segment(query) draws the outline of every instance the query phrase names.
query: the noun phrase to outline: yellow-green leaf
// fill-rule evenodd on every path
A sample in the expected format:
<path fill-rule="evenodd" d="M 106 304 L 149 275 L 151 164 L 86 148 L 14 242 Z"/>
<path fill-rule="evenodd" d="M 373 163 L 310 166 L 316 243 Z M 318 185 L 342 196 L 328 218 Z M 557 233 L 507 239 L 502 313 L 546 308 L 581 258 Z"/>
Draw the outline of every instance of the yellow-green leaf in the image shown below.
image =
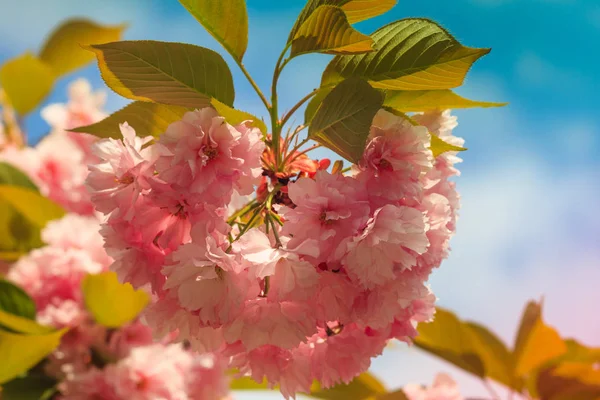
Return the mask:
<path fill-rule="evenodd" d="M 55 77 L 51 67 L 30 53 L 11 59 L 0 68 L 0 85 L 4 90 L 11 104 L 18 113 L 22 115 L 26 114 L 38 106 L 50 92 L 54 83 Z"/>
<path fill-rule="evenodd" d="M 0 329 L 0 360 L 2 360 L 2 368 L 0 368 L 0 384 L 7 382 L 30 369 L 38 363 L 55 349 L 59 345 L 61 336 L 66 332 L 66 329 L 40 334 L 25 334 L 8 332 Z"/>
<path fill-rule="evenodd" d="M 396 4 L 398 0 L 350 0 L 341 5 L 342 8 L 348 17 L 349 23 L 355 23 L 381 15 L 392 9 Z"/>
<path fill-rule="evenodd" d="M 328 5 L 324 5 L 319 7 L 309 16 L 296 33 L 292 42 L 291 53 L 292 57 L 302 54 L 314 52 L 321 52 L 331 54 L 355 54 L 373 51 L 373 41 L 370 37 L 359 32 L 351 26 L 344 12 L 341 8 Z"/>
<path fill-rule="evenodd" d="M 119 41 L 126 26 L 127 25 L 117 25 L 111 26 L 98 24 L 90 20 L 84 19 L 72 19 L 66 21 L 59 26 L 49 35 L 40 52 L 39 57 L 49 65 L 57 75 L 63 75 L 85 65 L 94 59 L 94 55 L 86 51 L 80 46 L 84 45 L 99 44 L 110 42 Z"/>
<path fill-rule="evenodd" d="M 245 0 L 179 0 L 180 2 L 197 21 L 235 58 L 241 61 L 246 50 L 248 39 L 248 19 Z"/>
<path fill-rule="evenodd" d="M 117 93 L 132 100 L 148 101 L 187 107 L 202 108 L 210 105 L 210 98 L 215 98 L 228 105 L 232 105 L 234 100 L 234 89 L 231 71 L 222 57 L 214 51 L 201 47 L 188 44 L 152 41 L 124 41 L 91 46 L 88 48 L 96 54 L 102 76 L 107 85 Z"/>
<path fill-rule="evenodd" d="M 504 106 L 508 103 L 501 103 L 477 101 L 467 99 L 458 95 L 451 90 L 448 89 L 444 90 L 401 91 L 392 90 L 386 91 L 384 105 L 403 112 L 414 112 L 436 110 L 457 109 L 483 107 L 499 107 Z"/>
<path fill-rule="evenodd" d="M 10 164 L 4 162 L 0 162 L 0 184 L 5 185 L 20 186 L 31 190 L 38 191 L 37 187 L 26 174 L 21 171 Z"/>
<path fill-rule="evenodd" d="M 312 14 L 315 10 L 321 6 L 326 5 L 336 6 L 342 8 L 346 15 L 348 20 L 351 24 L 380 15 L 390 10 L 396 4 L 397 0 L 308 0 L 305 6 L 299 15 L 291 31 L 287 43 L 291 43 L 296 35 L 296 33 L 304 23 Z"/>
<path fill-rule="evenodd" d="M 526 377 L 545 363 L 566 353 L 568 349 L 567 346 L 555 329 L 545 324 L 542 319 L 541 310 L 541 304 L 530 302 L 525 310 L 517 338 L 514 352 L 516 364 L 516 374 L 521 377 Z"/>
<path fill-rule="evenodd" d="M 343 81 L 338 85 L 324 98 L 322 103 L 317 110 L 309 126 L 309 137 L 317 141 L 348 160 L 357 163 L 362 156 L 373 118 L 382 106 L 384 96 L 363 80 L 353 78 Z"/>
<path fill-rule="evenodd" d="M 460 86 L 472 64 L 491 50 L 464 47 L 442 27 L 432 21 L 425 19 L 412 18 L 398 21 L 381 28 L 371 35 L 374 41 L 377 51 L 358 55 L 336 56 L 330 63 L 323 74 L 322 86 L 328 86 L 350 77 L 359 77 L 367 80 L 375 87 L 384 89 L 403 90 L 424 90 L 447 89 Z"/>
<path fill-rule="evenodd" d="M 414 341 L 418 347 L 443 359 L 470 373 L 480 377 L 485 377 L 485 366 L 473 339 L 473 335 L 470 329 L 451 312 L 438 307 L 436 313 L 434 321 L 429 323 L 419 324 L 418 329 L 419 334 Z"/>
<path fill-rule="evenodd" d="M 134 290 L 130 283 L 121 284 L 117 278 L 116 273 L 112 272 L 105 272 L 99 274 L 86 276 L 82 283 L 82 287 L 85 305 L 97 322 L 105 326 L 115 328 L 119 327 L 137 317 L 139 314 L 149 302 L 149 297 L 147 293 L 142 290 Z"/>
<path fill-rule="evenodd" d="M 317 381 L 312 384 L 310 396 L 316 398 L 328 400 L 345 400 L 349 399 L 356 400 L 366 400 L 378 395 L 385 394 L 386 390 L 383 384 L 371 374 L 366 372 L 357 377 L 348 384 L 339 384 L 328 389 L 322 389 Z"/>
<path fill-rule="evenodd" d="M 55 330 L 53 328 L 45 326 L 39 324 L 33 320 L 23 317 L 1 310 L 0 311 L 0 326 L 5 328 L 16 333 L 30 334 L 34 335 L 47 334 L 52 332 Z"/>
<path fill-rule="evenodd" d="M 368 400 L 409 400 L 409 399 L 403 390 L 397 390 L 392 392 L 381 394 L 368 398 Z"/>
<path fill-rule="evenodd" d="M 476 323 L 470 322 L 465 322 L 464 324 L 471 335 L 479 357 L 483 363 L 486 376 L 509 387 L 514 387 L 516 384 L 513 371 L 514 367 L 514 361 L 511 353 L 502 341 L 485 327 Z"/>
<path fill-rule="evenodd" d="M 98 122 L 91 125 L 79 127 L 70 130 L 74 132 L 87 133 L 104 138 L 121 138 L 122 135 L 120 131 L 119 124 L 126 122 L 135 129 L 137 135 L 141 137 L 150 136 L 156 137 L 165 132 L 166 128 L 172 123 L 181 119 L 185 113 L 192 110 L 191 108 L 138 101 L 135 101 Z"/>
<path fill-rule="evenodd" d="M 215 99 L 212 99 L 211 102 L 212 107 L 222 116 L 223 116 L 230 125 L 237 125 L 245 121 L 251 121 L 250 126 L 257 128 L 265 135 L 268 131 L 268 130 L 263 120 L 249 113 L 239 110 L 235 109 L 224 104 Z"/>
<path fill-rule="evenodd" d="M 65 213 L 61 207 L 49 199 L 37 192 L 23 187 L 6 185 L 0 185 L 0 199 L 9 204 L 23 216 L 28 221 L 33 225 L 41 228 L 45 226 L 48 221 L 61 218 Z"/>
<path fill-rule="evenodd" d="M 465 147 L 456 146 L 446 142 L 434 134 L 430 133 L 431 143 L 430 148 L 434 157 L 436 157 L 446 152 L 452 151 L 456 151 L 458 152 L 467 150 Z"/>
<path fill-rule="evenodd" d="M 246 377 L 233 378 L 230 383 L 230 390 L 267 390 L 269 387 L 267 380 L 265 379 L 260 383 L 257 382 L 250 377 L 244 376 Z"/>

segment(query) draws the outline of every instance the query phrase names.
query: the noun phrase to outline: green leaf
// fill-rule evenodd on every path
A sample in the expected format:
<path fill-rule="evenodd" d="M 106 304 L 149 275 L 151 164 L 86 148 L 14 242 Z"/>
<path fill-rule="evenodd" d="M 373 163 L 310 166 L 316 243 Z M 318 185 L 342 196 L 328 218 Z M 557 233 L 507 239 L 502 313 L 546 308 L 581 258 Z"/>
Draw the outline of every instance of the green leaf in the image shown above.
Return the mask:
<path fill-rule="evenodd" d="M 344 12 L 340 7 L 324 5 L 319 7 L 309 16 L 296 33 L 292 42 L 291 53 L 291 57 L 312 52 L 322 52 L 330 54 L 352 54 L 363 53 L 373 51 L 373 41 L 370 37 L 363 34 L 352 28 Z"/>
<path fill-rule="evenodd" d="M 310 396 L 321 399 L 330 400 L 345 400 L 349 399 L 358 400 L 366 400 L 374 397 L 375 396 L 385 394 L 386 390 L 383 384 L 376 378 L 371 373 L 365 372 L 353 380 L 348 384 L 340 384 L 328 389 L 322 389 L 317 381 L 312 385 Z"/>
<path fill-rule="evenodd" d="M 212 107 L 222 116 L 223 116 L 230 125 L 237 125 L 245 121 L 251 121 L 250 126 L 257 128 L 264 134 L 268 133 L 268 130 L 263 120 L 249 113 L 239 110 L 235 109 L 224 104 L 215 99 L 212 99 L 211 102 Z"/>
<path fill-rule="evenodd" d="M 85 65 L 93 60 L 95 57 L 80 46 L 84 45 L 99 44 L 104 43 L 118 41 L 121 37 L 126 25 L 107 26 L 98 24 L 92 21 L 85 19 L 72 19 L 66 21 L 56 28 L 50 35 L 42 47 L 39 55 L 40 59 L 48 64 L 53 70 L 55 74 L 62 75 L 70 72 Z"/>
<path fill-rule="evenodd" d="M 37 364 L 55 349 L 59 345 L 61 336 L 66 332 L 66 329 L 42 334 L 24 334 L 8 332 L 0 329 L 0 358 L 2 361 L 2 368 L 0 368 L 0 384 L 7 382 L 18 376 Z"/>
<path fill-rule="evenodd" d="M 305 125 L 309 125 L 313 118 L 317 110 L 323 101 L 326 96 L 333 90 L 333 87 L 323 87 L 325 88 L 320 88 L 317 92 L 312 98 L 307 105 L 305 111 Z"/>
<path fill-rule="evenodd" d="M 48 221 L 60 218 L 65 214 L 62 208 L 52 201 L 41 195 L 38 191 L 23 187 L 0 184 L 0 255 L 3 260 L 6 253 L 12 257 L 19 256 L 34 248 L 40 247 L 44 244 L 41 239 L 40 231 Z"/>
<path fill-rule="evenodd" d="M 123 41 L 87 47 L 96 54 L 100 70 L 105 83 L 118 94 L 129 99 L 198 108 L 210 106 L 210 98 L 215 98 L 228 105 L 232 105 L 234 100 L 234 89 L 231 71 L 222 57 L 214 51 L 201 47 L 188 44 L 152 41 Z"/>
<path fill-rule="evenodd" d="M 485 377 L 485 367 L 476 347 L 473 340 L 473 335 L 470 329 L 452 313 L 438 307 L 436 313 L 434 321 L 429 323 L 419 324 L 418 329 L 419 335 L 415 338 L 414 342 L 416 346 L 451 363 L 464 370 L 479 377 Z"/>
<path fill-rule="evenodd" d="M 396 391 L 383 394 L 377 395 L 368 399 L 369 400 L 409 400 L 409 399 L 403 390 L 398 390 Z"/>
<path fill-rule="evenodd" d="M 248 41 L 248 19 L 245 0 L 178 0 L 188 11 L 235 59 L 241 61 L 246 50 Z"/>
<path fill-rule="evenodd" d="M 30 53 L 11 59 L 0 68 L 0 85 L 4 90 L 11 104 L 18 113 L 22 115 L 26 114 L 36 108 L 50 92 L 54 83 L 55 78 L 51 67 Z"/>
<path fill-rule="evenodd" d="M 269 389 L 268 382 L 265 378 L 260 384 L 250 377 L 246 377 L 233 378 L 230 383 L 230 390 L 265 390 Z"/>
<path fill-rule="evenodd" d="M 446 142 L 440 138 L 436 135 L 430 132 L 430 136 L 431 140 L 430 148 L 434 157 L 437 157 L 445 152 L 454 151 L 460 152 L 461 151 L 466 151 L 467 149 L 463 147 L 453 145 Z"/>
<path fill-rule="evenodd" d="M 180 106 L 168 105 L 138 101 L 135 101 L 110 115 L 101 121 L 87 126 L 78 127 L 70 130 L 74 132 L 87 133 L 104 138 L 121 138 L 122 135 L 120 131 L 119 124 L 126 122 L 135 129 L 137 135 L 141 137 L 150 136 L 156 137 L 165 132 L 166 128 L 172 123 L 176 121 L 181 120 L 184 114 L 192 109 Z"/>
<path fill-rule="evenodd" d="M 482 378 L 490 378 L 510 387 L 515 387 L 517 382 L 514 376 L 514 360 L 511 353 L 502 341 L 484 327 L 475 323 L 462 321 L 451 312 L 438 307 L 434 321 L 426 324 L 419 324 L 418 329 L 419 334 L 415 339 L 415 344 L 420 348 L 449 362 L 464 370 Z"/>
<path fill-rule="evenodd" d="M 0 279 L 0 308 L 6 312 L 15 315 L 34 320 L 36 315 L 36 307 L 34 302 L 28 294 L 23 289 L 4 279 Z"/>
<path fill-rule="evenodd" d="M 470 100 L 462 97 L 447 88 L 446 90 L 399 91 L 392 90 L 386 91 L 384 105 L 403 112 L 413 112 L 437 110 L 456 109 L 482 107 L 486 108 L 491 107 L 499 107 L 504 106 L 508 103 L 500 103 L 477 101 Z"/>
<path fill-rule="evenodd" d="M 29 374 L 22 378 L 16 378 L 2 385 L 2 400 L 43 400 L 50 399 L 56 390 L 54 386 L 56 385 L 57 381 L 47 376 L 39 374 Z"/>
<path fill-rule="evenodd" d="M 502 341 L 485 327 L 476 323 L 470 322 L 465 322 L 464 324 L 470 332 L 480 358 L 484 364 L 486 376 L 509 387 L 514 387 L 516 383 L 514 377 L 514 361 L 511 353 Z"/>
<path fill-rule="evenodd" d="M 373 118 L 382 106 L 383 96 L 380 92 L 374 89 L 365 81 L 353 78 L 344 81 L 338 85 L 324 98 L 322 103 L 316 112 L 309 127 L 309 137 L 317 141 L 348 160 L 357 163 L 362 156 Z"/>
<path fill-rule="evenodd" d="M 336 56 L 330 63 L 323 74 L 322 86 L 328 86 L 350 77 L 359 77 L 367 80 L 375 87 L 384 89 L 403 90 L 428 90 L 453 88 L 461 85 L 467 72 L 475 61 L 491 50 L 465 47 L 439 25 L 427 19 L 404 19 L 382 27 L 371 35 L 375 43 L 377 51 L 360 55 Z"/>
<path fill-rule="evenodd" d="M 388 11 L 395 6 L 397 0 L 309 0 L 299 15 L 291 31 L 287 43 L 291 43 L 296 35 L 296 33 L 317 8 L 324 5 L 328 5 L 340 7 L 345 13 L 349 22 L 354 23 L 380 15 Z"/>
<path fill-rule="evenodd" d="M 542 319 L 542 307 L 541 303 L 530 302 L 525 309 L 515 344 L 514 354 L 516 363 L 516 374 L 521 377 L 526 377 L 545 363 L 566 353 L 568 349 L 567 346 L 555 329 L 545 324 Z"/>
<path fill-rule="evenodd" d="M 348 17 L 349 23 L 355 23 L 381 15 L 392 9 L 396 4 L 398 0 L 352 0 L 344 2 L 341 6 Z"/>
<path fill-rule="evenodd" d="M 41 334 L 45 334 L 49 333 L 54 332 L 53 328 L 41 325 L 34 321 L 30 319 L 9 313 L 0 309 L 0 326 L 7 330 L 15 333 L 32 334 L 36 335 Z"/>
<path fill-rule="evenodd" d="M 142 311 L 149 301 L 149 297 L 147 293 L 142 290 L 134 290 L 130 283 L 121 284 L 118 280 L 115 272 L 105 272 L 99 274 L 91 275 L 87 275 L 82 282 L 82 287 L 85 305 L 97 322 L 107 327 L 116 328 L 133 320 Z"/>
<path fill-rule="evenodd" d="M 29 222 L 34 226 L 42 229 L 48 221 L 61 218 L 65 213 L 61 207 L 49 199 L 37 192 L 32 190 L 17 186 L 11 186 L 2 184 L 0 187 L 0 198 L 12 206 L 16 210 Z"/>
<path fill-rule="evenodd" d="M 10 164 L 5 162 L 0 162 L 0 185 L 7 185 L 23 187 L 31 190 L 38 191 L 37 187 L 26 174 L 21 171 Z"/>

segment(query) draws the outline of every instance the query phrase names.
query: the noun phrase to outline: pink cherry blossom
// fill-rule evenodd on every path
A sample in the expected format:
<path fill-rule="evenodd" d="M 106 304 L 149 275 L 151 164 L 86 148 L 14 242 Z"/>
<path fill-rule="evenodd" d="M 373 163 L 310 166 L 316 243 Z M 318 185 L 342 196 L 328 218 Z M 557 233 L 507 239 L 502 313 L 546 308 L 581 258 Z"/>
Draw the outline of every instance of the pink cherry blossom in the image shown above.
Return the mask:
<path fill-rule="evenodd" d="M 403 387 L 403 391 L 409 400 L 464 400 L 460 393 L 457 383 L 447 374 L 440 373 L 435 378 L 434 382 L 430 387 L 426 387 L 415 384 L 408 384 Z"/>
<path fill-rule="evenodd" d="M 395 270 L 411 269 L 416 263 L 416 256 L 425 252 L 429 243 L 425 234 L 426 228 L 422 213 L 415 208 L 386 205 L 375 212 L 374 216 L 369 222 L 363 233 L 352 241 L 343 244 L 346 248 L 346 253 L 342 262 L 350 277 L 366 288 L 373 288 L 394 279 Z"/>
<path fill-rule="evenodd" d="M 259 175 L 260 157 L 264 144 L 261 140 L 259 131 L 240 124 L 237 128 L 230 125 L 211 108 L 186 113 L 182 120 L 170 125 L 160 139 L 159 143 L 164 149 L 157 163 L 157 169 L 161 178 L 184 190 L 203 196 L 205 201 L 221 206 L 228 203 L 234 189 L 238 190 L 241 194 L 247 194 Z"/>
<path fill-rule="evenodd" d="M 20 259 L 9 272 L 8 278 L 22 287 L 35 301 L 38 311 L 38 320 L 42 323 L 49 324 L 60 327 L 77 325 L 85 316 L 82 294 L 80 288 L 83 277 L 88 273 L 99 273 L 106 267 L 95 262 L 85 250 L 71 249 L 63 249 L 52 247 L 45 247 L 33 251 L 28 255 Z"/>
<path fill-rule="evenodd" d="M 288 194 L 296 208 L 283 207 L 280 212 L 286 220 L 282 232 L 284 236 L 291 237 L 286 247 L 293 251 L 301 252 L 306 255 L 313 255 L 317 262 L 327 261 L 333 251 L 343 239 L 356 235 L 368 220 L 369 205 L 366 199 L 366 192 L 359 182 L 351 177 L 319 171 L 316 175 L 314 180 L 309 178 L 301 178 L 289 185 Z"/>
<path fill-rule="evenodd" d="M 152 177 L 154 170 L 150 158 L 149 152 L 142 150 L 142 146 L 152 139 L 151 137 L 141 139 L 135 135 L 135 130 L 126 123 L 120 125 L 123 140 L 117 140 L 110 138 L 99 141 L 93 147 L 94 154 L 100 159 L 100 163 L 89 166 L 90 172 L 86 182 L 92 195 L 92 199 L 98 211 L 109 213 L 115 210 L 123 214 L 126 218 L 130 216 L 130 210 L 133 206 L 142 192 L 149 189 L 149 181 Z"/>
<path fill-rule="evenodd" d="M 310 308 L 305 303 L 293 302 L 270 302 L 265 298 L 247 301 L 241 314 L 224 328 L 224 336 L 228 343 L 233 343 L 240 339 L 248 351 L 267 344 L 271 344 L 286 349 L 292 348 L 305 341 L 307 336 L 311 336 L 316 330 L 315 320 Z"/>
<path fill-rule="evenodd" d="M 386 111 L 381 110 L 375 117 L 369 138 L 370 139 L 359 166 L 357 178 L 365 182 L 371 203 L 377 208 L 387 203 L 402 200 L 413 202 L 420 200 L 422 189 L 419 182 L 420 177 L 432 167 L 432 155 L 428 148 L 429 136 L 427 129 L 422 126 L 413 126 L 405 120 Z"/>

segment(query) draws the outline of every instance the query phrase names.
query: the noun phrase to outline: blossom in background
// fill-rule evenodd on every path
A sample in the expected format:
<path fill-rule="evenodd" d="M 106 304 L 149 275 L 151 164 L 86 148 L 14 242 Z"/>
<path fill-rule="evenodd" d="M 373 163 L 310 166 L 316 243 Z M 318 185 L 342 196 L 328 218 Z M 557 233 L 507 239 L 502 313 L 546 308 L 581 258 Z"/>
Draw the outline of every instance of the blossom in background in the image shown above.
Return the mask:
<path fill-rule="evenodd" d="M 264 146 L 259 131 L 244 123 L 233 127 L 210 108 L 189 112 L 146 148 L 134 144 L 132 128 L 122 126 L 123 140 L 100 140 L 94 147 L 99 162 L 91 166 L 88 182 L 93 200 L 107 218 L 102 230 L 107 251 L 114 259 L 111 269 L 136 287 L 150 286 L 155 298 L 143 316 L 157 335 L 176 333 L 178 339 L 199 351 L 213 350 L 230 361 L 229 365 L 260 382 L 265 378 L 271 386 L 279 385 L 286 399 L 308 389 L 315 378 L 325 387 L 348 381 L 369 368 L 372 357 L 379 355 L 389 340 L 395 338 L 408 342 L 416 335 L 416 324 L 433 319 L 435 297 L 426 284 L 429 275 L 448 254 L 448 242 L 455 229 L 459 196 L 449 178 L 457 174 L 454 155 L 431 156 L 428 130 L 452 143 L 461 143 L 450 134 L 456 120 L 447 112 L 431 112 L 419 116 L 425 126 L 412 126 L 401 118 L 381 110 L 374 120 L 364 157 L 349 175 L 326 171 L 329 162 L 323 164 L 307 158 L 304 163 L 313 165 L 311 174 L 287 165 L 279 175 L 269 169 L 274 157 Z M 248 199 L 247 214 L 239 225 L 235 210 L 244 208 L 239 195 L 248 195 L 256 187 L 257 197 Z M 263 219 L 281 222 L 249 229 L 245 224 Z M 104 389 L 106 382 L 93 374 L 88 377 Z"/>
<path fill-rule="evenodd" d="M 402 390 L 408 398 L 408 400 L 464 400 L 459 390 L 457 383 L 447 374 L 440 373 L 436 376 L 432 385 L 428 387 L 414 384 L 405 385 Z"/>
<path fill-rule="evenodd" d="M 87 163 L 96 160 L 90 155 L 91 144 L 98 140 L 95 136 L 69 132 L 65 130 L 97 122 L 106 116 L 102 110 L 105 95 L 101 92 L 92 92 L 90 84 L 84 79 L 79 79 L 69 85 L 69 100 L 67 104 L 52 104 L 45 107 L 42 111 L 42 115 L 51 128 L 50 134 L 45 137 L 34 147 L 18 148 L 10 145 L 0 153 L 0 161 L 9 162 L 26 173 L 39 188 L 41 193 L 58 203 L 68 211 L 88 215 L 93 214 L 94 208 L 84 184 L 87 174 Z"/>

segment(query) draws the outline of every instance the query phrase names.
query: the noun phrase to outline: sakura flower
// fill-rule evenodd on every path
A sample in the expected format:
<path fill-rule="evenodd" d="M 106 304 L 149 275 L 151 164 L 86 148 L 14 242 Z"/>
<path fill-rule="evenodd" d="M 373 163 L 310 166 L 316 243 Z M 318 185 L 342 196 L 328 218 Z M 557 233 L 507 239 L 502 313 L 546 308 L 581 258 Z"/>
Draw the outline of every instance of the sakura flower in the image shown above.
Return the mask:
<path fill-rule="evenodd" d="M 314 378 L 319 380 L 323 387 L 327 388 L 339 383 L 348 383 L 358 375 L 369 368 L 371 362 L 371 358 L 381 353 L 386 345 L 386 337 L 372 334 L 351 324 L 342 327 L 340 332 L 328 335 L 323 331 L 309 339 L 314 348 L 311 360 L 311 366 Z"/>
<path fill-rule="evenodd" d="M 53 134 L 62 135 L 68 137 L 79 149 L 83 153 L 86 163 L 92 161 L 96 161 L 90 151 L 92 144 L 97 141 L 97 137 L 85 134 L 66 131 L 74 128 L 93 124 L 103 119 L 107 116 L 103 109 L 106 98 L 106 93 L 102 91 L 93 92 L 90 84 L 87 80 L 80 78 L 71 83 L 68 88 L 69 101 L 65 104 L 57 103 L 48 105 L 41 110 L 41 115 L 51 127 Z"/>
<path fill-rule="evenodd" d="M 161 338 L 175 333 L 177 342 L 185 342 L 189 343 L 192 350 L 199 352 L 206 352 L 219 350 L 224 344 L 223 334 L 221 328 L 215 328 L 202 324 L 198 316 L 180 306 L 177 299 L 169 297 L 163 297 L 148 306 L 143 315 L 144 320 L 151 328 L 155 338 Z"/>
<path fill-rule="evenodd" d="M 63 249 L 51 247 L 45 247 L 33 251 L 27 256 L 20 259 L 9 272 L 8 278 L 22 287 L 35 301 L 38 311 L 38 317 L 41 322 L 59 327 L 77 325 L 85 316 L 81 287 L 81 282 L 86 273 L 99 273 L 105 268 L 93 260 L 86 251 L 74 249 Z"/>
<path fill-rule="evenodd" d="M 281 392 L 286 399 L 291 397 L 295 398 L 297 392 L 309 393 L 312 382 L 310 363 L 310 357 L 312 350 L 307 346 L 300 346 L 299 348 L 292 350 L 283 349 L 279 347 L 271 345 L 265 345 L 250 351 L 246 352 L 238 345 L 238 352 L 233 355 L 231 365 L 233 368 L 237 368 L 241 374 L 248 375 L 258 382 L 262 382 L 265 378 L 271 388 L 276 382 L 279 383 Z M 231 346 L 232 349 L 236 349 L 236 346 Z"/>
<path fill-rule="evenodd" d="M 409 400 L 462 400 L 463 398 L 460 393 L 456 382 L 447 374 L 440 373 L 435 378 L 432 386 L 426 387 L 415 384 L 408 384 L 403 387 L 403 391 Z"/>
<path fill-rule="evenodd" d="M 91 399 L 118 400 L 122 399 L 117 394 L 103 371 L 98 369 L 92 369 L 87 372 L 82 374 L 78 374 L 74 379 L 64 381 L 58 386 L 61 393 L 60 399 L 65 400 L 87 400 Z"/>
<path fill-rule="evenodd" d="M 408 122 L 382 109 L 374 119 L 368 143 L 358 169 L 359 173 L 358 178 L 366 182 L 370 200 L 376 207 L 380 207 L 387 202 L 392 202 L 404 199 L 408 201 L 418 201 L 422 190 L 419 183 L 419 179 L 426 171 L 432 167 L 432 158 L 430 150 L 426 146 L 429 141 L 429 136 L 426 128 L 419 126 L 413 126 Z"/>
<path fill-rule="evenodd" d="M 112 357 L 119 359 L 127 357 L 133 348 L 151 345 L 153 342 L 152 332 L 148 326 L 143 324 L 138 321 L 134 321 L 122 327 L 111 335 L 108 344 L 108 350 Z"/>
<path fill-rule="evenodd" d="M 125 398 L 134 400 L 157 399 L 187 399 L 186 375 L 193 363 L 192 356 L 177 345 L 164 346 L 159 344 L 135 348 L 131 352 L 129 357 L 116 364 L 106 367 L 105 372 L 107 380 L 119 398 Z"/>
<path fill-rule="evenodd" d="M 277 346 L 286 349 L 292 348 L 305 341 L 307 336 L 311 336 L 316 330 L 314 317 L 306 304 L 293 302 L 269 302 L 264 298 L 247 301 L 242 312 L 238 317 L 225 327 L 224 336 L 229 343 L 233 343 L 240 339 L 248 351 L 268 344 Z"/>
<path fill-rule="evenodd" d="M 211 108 L 186 113 L 181 121 L 173 122 L 161 137 L 159 143 L 164 149 L 164 155 L 157 161 L 157 168 L 161 179 L 172 183 L 183 190 L 204 196 L 205 201 L 221 206 L 228 203 L 234 189 L 238 190 L 241 194 L 246 194 L 259 174 L 260 157 L 264 145 L 260 140 L 260 133 L 256 130 L 240 124 L 237 128 L 230 125 Z"/>
<path fill-rule="evenodd" d="M 111 259 L 107 255 L 103 247 L 104 244 L 102 238 L 98 233 L 100 226 L 99 220 L 95 217 L 91 217 L 74 214 L 68 214 L 59 220 L 50 221 L 41 232 L 42 240 L 48 245 L 66 250 L 71 249 L 85 250 L 92 258 L 96 262 L 107 267 L 111 263 Z"/>
<path fill-rule="evenodd" d="M 126 218 L 130 218 L 131 209 L 143 191 L 149 189 L 149 180 L 153 175 L 153 166 L 149 159 L 149 153 L 142 150 L 142 146 L 150 141 L 151 137 L 141 139 L 135 136 L 135 131 L 126 122 L 119 126 L 124 139 L 118 140 L 110 138 L 99 141 L 94 146 L 93 151 L 96 156 L 100 158 L 101 162 L 89 166 L 90 172 L 86 182 L 90 190 L 92 198 L 97 210 L 105 213 L 109 213 L 115 210 Z"/>
<path fill-rule="evenodd" d="M 382 285 L 388 281 L 394 279 L 394 270 L 411 269 L 416 263 L 416 255 L 424 253 L 429 243 L 425 234 L 426 228 L 422 213 L 415 208 L 387 205 L 377 210 L 362 234 L 353 240 L 342 245 L 342 252 L 346 248 L 347 252 L 341 261 L 351 278 L 366 288 L 371 288 Z"/>
<path fill-rule="evenodd" d="M 93 92 L 90 84 L 87 80 L 80 78 L 69 84 L 68 88 L 69 102 L 66 104 L 51 104 L 43 108 L 41 112 L 42 116 L 50 126 L 57 130 L 71 129 L 76 127 L 88 125 L 99 121 L 107 116 L 102 110 L 106 100 L 106 93 L 101 91 Z"/>
<path fill-rule="evenodd" d="M 224 252 L 211 237 L 204 241 L 189 243 L 182 246 L 171 255 L 172 263 L 163 268 L 163 273 L 167 278 L 164 288 L 176 296 L 183 307 L 191 311 L 197 311 L 200 319 L 203 323 L 215 325 L 226 323 L 239 313 L 239 309 L 245 299 L 258 295 L 258 285 L 249 278 L 246 271 L 241 271 L 232 256 Z"/>
<path fill-rule="evenodd" d="M 366 201 L 366 193 L 358 181 L 353 178 L 337 174 L 333 175 L 323 171 L 318 171 L 314 180 L 307 178 L 301 178 L 289 185 L 288 195 L 296 207 L 292 209 L 284 206 L 280 211 L 286 221 L 281 234 L 290 237 L 287 248 L 315 258 L 319 262 L 326 261 L 341 241 L 358 233 L 360 228 L 367 222 L 369 210 L 369 205 Z"/>

